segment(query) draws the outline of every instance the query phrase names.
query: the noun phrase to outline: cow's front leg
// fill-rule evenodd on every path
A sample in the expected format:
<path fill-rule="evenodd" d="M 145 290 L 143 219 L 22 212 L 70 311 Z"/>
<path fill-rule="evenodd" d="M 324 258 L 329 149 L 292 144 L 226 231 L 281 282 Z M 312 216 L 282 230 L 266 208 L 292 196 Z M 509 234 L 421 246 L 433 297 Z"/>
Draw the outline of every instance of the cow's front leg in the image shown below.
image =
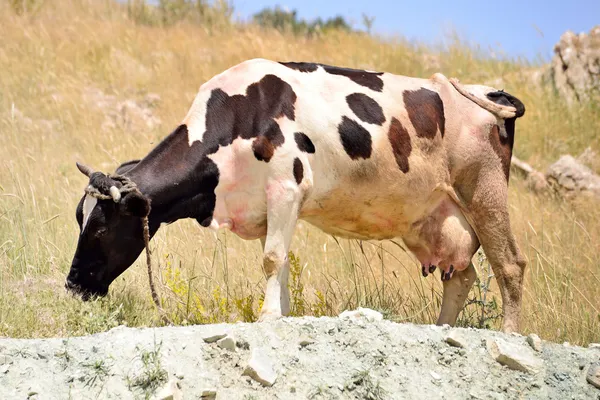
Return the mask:
<path fill-rule="evenodd" d="M 443 279 L 443 297 L 441 311 L 436 325 L 448 324 L 454 326 L 458 316 L 464 307 L 469 292 L 477 276 L 474 266 L 471 262 L 465 271 L 457 271 L 448 279 Z M 442 270 L 442 278 L 446 272 Z"/>
<path fill-rule="evenodd" d="M 259 319 L 261 321 L 275 319 L 290 313 L 288 284 L 289 264 L 287 256 L 297 219 L 300 199 L 300 191 L 296 183 L 287 181 L 281 182 L 273 181 L 268 183 L 267 190 L 267 236 L 261 240 L 263 244 L 263 267 L 267 280 L 265 296 Z"/>

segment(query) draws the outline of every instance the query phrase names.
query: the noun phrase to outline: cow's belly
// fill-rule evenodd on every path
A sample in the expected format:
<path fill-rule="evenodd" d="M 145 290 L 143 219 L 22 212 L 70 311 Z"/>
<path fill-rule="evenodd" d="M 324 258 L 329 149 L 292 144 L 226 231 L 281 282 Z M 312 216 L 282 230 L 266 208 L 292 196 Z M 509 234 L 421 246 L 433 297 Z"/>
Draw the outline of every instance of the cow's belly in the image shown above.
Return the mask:
<path fill-rule="evenodd" d="M 426 195 L 415 193 L 408 197 L 405 193 L 387 193 L 371 196 L 362 191 L 345 190 L 344 193 L 315 200 L 309 200 L 302 210 L 300 217 L 315 226 L 328 233 L 341 237 L 368 240 L 380 240 L 400 237 L 424 266 L 434 265 L 447 271 L 452 265 L 456 271 L 465 269 L 479 246 L 478 239 L 459 208 L 447 194 L 441 191 L 434 191 Z"/>

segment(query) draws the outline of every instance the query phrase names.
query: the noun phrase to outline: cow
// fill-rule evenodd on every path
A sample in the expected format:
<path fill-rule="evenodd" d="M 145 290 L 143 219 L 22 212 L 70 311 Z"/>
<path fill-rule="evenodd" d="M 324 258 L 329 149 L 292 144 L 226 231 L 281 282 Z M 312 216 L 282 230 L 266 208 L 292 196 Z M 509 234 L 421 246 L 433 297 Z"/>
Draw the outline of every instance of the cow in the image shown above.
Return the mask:
<path fill-rule="evenodd" d="M 150 238 L 162 224 L 185 218 L 195 218 L 202 227 L 229 229 L 245 240 L 261 240 L 266 287 L 260 321 L 275 319 L 289 313 L 288 268 L 287 256 L 297 220 L 301 219 L 334 236 L 367 240 L 401 238 L 420 263 L 423 277 L 439 269 L 443 283 L 443 301 L 437 323 L 454 325 L 477 275 L 471 260 L 481 244 L 493 269 L 503 298 L 503 331 L 518 331 L 525 263 L 510 227 L 507 193 L 516 119 L 526 112 L 523 103 L 505 91 L 481 85 L 464 85 L 439 73 L 425 79 L 304 62 L 277 62 L 256 58 L 236 65 L 203 84 L 181 124 L 144 158 L 120 165 L 115 175 L 100 173 L 78 163 L 79 170 L 90 178 L 87 188 L 75 211 L 81 232 L 65 287 L 86 297 L 106 295 L 110 284 L 132 264 L 144 248 L 143 221 L 148 221 Z"/>

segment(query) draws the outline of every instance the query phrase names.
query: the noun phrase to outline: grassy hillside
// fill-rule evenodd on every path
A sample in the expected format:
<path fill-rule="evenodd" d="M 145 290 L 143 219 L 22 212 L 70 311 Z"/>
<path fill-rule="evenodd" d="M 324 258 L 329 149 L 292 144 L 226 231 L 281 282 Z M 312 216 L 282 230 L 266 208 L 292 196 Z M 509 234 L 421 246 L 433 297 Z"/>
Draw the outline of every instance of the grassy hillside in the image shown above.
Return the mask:
<path fill-rule="evenodd" d="M 124 322 L 130 326 L 163 324 L 150 299 L 143 257 L 112 285 L 108 298 L 84 304 L 65 293 L 63 285 L 76 244 L 78 229 L 73 213 L 87 181 L 74 167 L 76 160 L 110 172 L 122 161 L 143 156 L 178 124 L 188 110 L 199 86 L 214 75 L 245 59 L 260 57 L 277 60 L 301 60 L 425 77 L 438 71 L 471 84 L 503 81 L 498 85 L 521 99 L 528 106 L 526 116 L 518 121 L 515 154 L 542 169 L 563 153 L 579 154 L 588 145 L 600 151 L 600 107 L 588 104 L 569 108 L 547 87 L 530 81 L 532 67 L 523 62 L 492 60 L 458 42 L 442 52 L 397 40 L 384 42 L 362 34 L 334 31 L 310 38 L 247 26 L 232 25 L 226 19 L 212 18 L 210 23 L 137 24 L 125 8 L 110 1 L 74 0 L 67 2 L 47 1 L 33 13 L 16 14 L 6 1 L 0 2 L 0 239 L 0 335 L 20 337 L 68 335 L 98 332 Z M 525 282 L 523 332 L 535 332 L 545 339 L 583 344 L 600 339 L 600 206 L 584 199 L 575 203 L 531 194 L 517 176 L 510 179 L 511 218 L 519 243 L 529 263 Z M 293 242 L 292 289 L 295 314 L 335 314 L 346 308 L 361 305 L 383 310 L 392 320 L 431 324 L 438 314 L 441 291 L 439 276 L 422 278 L 415 258 L 407 254 L 398 243 L 337 240 L 301 222 Z M 216 235 L 189 221 L 182 221 L 162 229 L 153 241 L 155 269 L 160 265 L 158 286 L 169 319 L 178 324 L 255 319 L 260 305 L 264 282 L 258 241 L 246 243 L 227 231 Z M 471 294 L 471 304 L 461 316 L 461 325 L 499 327 L 500 295 L 483 256 L 477 262 L 481 280 Z"/>

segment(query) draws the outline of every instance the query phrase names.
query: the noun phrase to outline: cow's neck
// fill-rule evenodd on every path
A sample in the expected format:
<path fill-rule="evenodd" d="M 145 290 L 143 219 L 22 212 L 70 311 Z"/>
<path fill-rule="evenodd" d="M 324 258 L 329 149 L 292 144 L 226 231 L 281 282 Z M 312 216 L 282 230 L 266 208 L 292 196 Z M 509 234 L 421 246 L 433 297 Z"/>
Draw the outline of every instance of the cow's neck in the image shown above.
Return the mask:
<path fill-rule="evenodd" d="M 218 181 L 218 169 L 212 161 L 206 157 L 207 151 L 204 145 L 198 141 L 189 146 L 188 132 L 186 125 L 181 125 L 146 156 L 137 166 L 127 173 L 143 194 L 150 198 L 152 210 L 150 216 L 150 225 L 155 231 L 161 223 L 170 223 L 183 218 L 195 218 L 204 226 L 209 226 L 215 202 L 214 190 Z"/>

